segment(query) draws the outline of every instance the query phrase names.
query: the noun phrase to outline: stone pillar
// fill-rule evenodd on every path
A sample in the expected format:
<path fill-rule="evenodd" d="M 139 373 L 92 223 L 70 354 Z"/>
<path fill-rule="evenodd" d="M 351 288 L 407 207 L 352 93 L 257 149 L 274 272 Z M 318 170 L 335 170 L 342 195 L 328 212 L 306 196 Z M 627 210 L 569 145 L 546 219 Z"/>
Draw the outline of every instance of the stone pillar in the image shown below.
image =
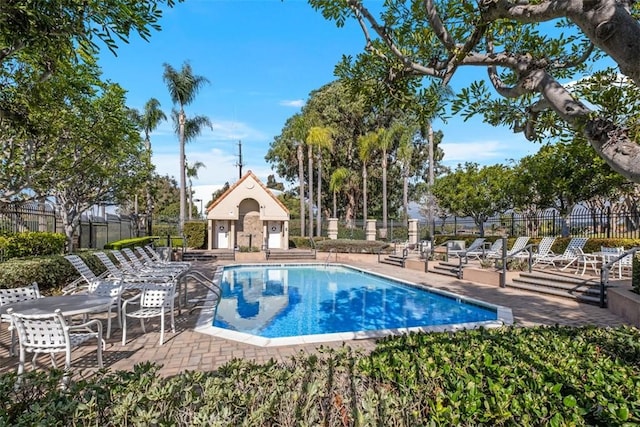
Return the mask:
<path fill-rule="evenodd" d="M 367 219 L 365 232 L 366 240 L 369 241 L 375 241 L 376 239 L 376 220 L 374 219 Z"/>
<path fill-rule="evenodd" d="M 289 222 L 288 220 L 283 222 L 283 236 L 282 249 L 284 249 L 288 250 L 289 248 Z"/>
<path fill-rule="evenodd" d="M 229 244 L 230 248 L 235 250 L 236 244 L 236 227 L 235 229 L 236 222 L 232 220 L 231 222 L 230 220 L 229 239 Z"/>
<path fill-rule="evenodd" d="M 208 250 L 212 250 L 213 248 L 214 240 L 213 225 L 214 221 L 208 219 L 207 222 L 208 243 Z"/>
<path fill-rule="evenodd" d="M 416 219 L 409 219 L 408 222 L 408 244 L 413 245 L 417 244 L 418 240 L 418 220 Z"/>
<path fill-rule="evenodd" d="M 338 218 L 329 218 L 328 221 L 328 238 L 332 240 L 336 240 L 338 235 Z"/>

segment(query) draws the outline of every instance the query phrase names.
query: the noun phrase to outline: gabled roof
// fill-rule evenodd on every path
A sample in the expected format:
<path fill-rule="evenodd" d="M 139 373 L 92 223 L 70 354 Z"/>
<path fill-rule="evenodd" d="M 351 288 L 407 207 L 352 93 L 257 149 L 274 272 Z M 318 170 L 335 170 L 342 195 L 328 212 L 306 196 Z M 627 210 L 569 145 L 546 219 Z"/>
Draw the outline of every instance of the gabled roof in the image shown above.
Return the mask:
<path fill-rule="evenodd" d="M 250 178 L 256 181 L 269 196 L 288 214 L 289 212 L 288 208 L 271 192 L 269 188 L 265 186 L 259 178 L 250 170 L 249 170 L 235 183 L 231 186 L 219 197 L 211 204 L 207 207 L 205 211 L 207 213 L 213 209 L 219 204 L 230 194 L 237 188 Z"/>

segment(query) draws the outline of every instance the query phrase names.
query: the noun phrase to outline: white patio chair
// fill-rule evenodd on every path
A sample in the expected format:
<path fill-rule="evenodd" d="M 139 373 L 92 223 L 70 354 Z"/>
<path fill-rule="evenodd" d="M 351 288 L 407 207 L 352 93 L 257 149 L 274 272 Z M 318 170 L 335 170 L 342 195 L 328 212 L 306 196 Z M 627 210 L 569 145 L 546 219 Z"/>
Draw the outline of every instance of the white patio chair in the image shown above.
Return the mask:
<path fill-rule="evenodd" d="M 144 334 L 146 332 L 144 321 L 151 318 L 160 317 L 160 334 L 159 345 L 163 345 L 164 341 L 165 323 L 165 318 L 166 312 L 169 312 L 172 332 L 175 333 L 175 327 L 174 312 L 176 293 L 176 282 L 170 284 L 162 283 L 148 283 L 141 288 L 141 292 L 132 298 L 124 300 L 122 307 L 122 345 L 126 345 L 127 321 L 127 317 L 140 319 L 141 327 Z M 129 306 L 136 306 L 134 310 L 128 311 Z"/>
<path fill-rule="evenodd" d="M 169 274 L 174 277 L 179 275 L 186 271 L 186 268 L 179 266 L 173 266 L 169 264 L 162 264 L 151 262 L 146 262 L 141 260 L 131 249 L 127 248 L 123 248 L 122 251 L 131 262 L 135 268 L 145 271 L 161 272 L 165 274 Z"/>
<path fill-rule="evenodd" d="M 483 246 L 486 239 L 484 238 L 476 238 L 471 244 L 468 248 L 459 250 L 448 250 L 448 255 L 451 256 L 468 259 L 468 252 L 473 252 L 479 250 Z"/>
<path fill-rule="evenodd" d="M 522 236 L 517 238 L 513 245 L 507 252 L 507 257 L 512 257 L 517 255 L 523 253 L 522 251 L 527 245 L 530 239 L 528 236 Z M 487 257 L 492 258 L 502 258 L 502 251 L 498 252 L 500 253 L 495 254 L 491 254 Z M 527 255 L 528 257 L 528 252 Z"/>
<path fill-rule="evenodd" d="M 52 365 L 56 368 L 55 353 L 65 353 L 65 369 L 69 370 L 71 366 L 71 352 L 73 348 L 93 339 L 97 340 L 97 360 L 99 369 L 103 367 L 102 352 L 104 343 L 102 337 L 102 323 L 98 320 L 93 320 L 77 325 L 68 325 L 59 309 L 52 313 L 42 315 L 28 315 L 15 312 L 10 308 L 8 312 L 12 320 L 12 328 L 15 328 L 19 337 L 19 355 L 18 374 L 24 373 L 26 353 L 33 353 L 32 365 L 35 370 L 37 357 L 41 354 L 50 354 Z"/>
<path fill-rule="evenodd" d="M 0 289 L 0 307 L 9 304 L 36 299 L 41 297 L 38 284 L 34 282 L 30 285 L 17 288 L 6 288 Z M 10 328 L 10 355 L 15 356 L 15 347 L 16 337 L 12 328 Z M 11 316 L 8 314 L 4 314 L 0 317 L 0 321 L 7 323 L 11 323 Z"/>
<path fill-rule="evenodd" d="M 610 261 L 614 258 L 625 252 L 624 247 L 607 247 L 601 246 L 601 254 L 603 258 L 603 262 L 606 263 Z M 627 255 L 619 260 L 618 262 L 614 263 L 613 267 L 616 267 L 618 271 L 618 278 L 622 278 L 623 270 L 631 270 L 633 257 L 631 255 Z"/>
<path fill-rule="evenodd" d="M 503 241 L 500 237 L 494 241 L 489 248 L 485 248 L 467 251 L 467 258 L 475 258 L 479 260 L 488 257 L 500 257 L 502 253 Z"/>
<path fill-rule="evenodd" d="M 140 260 L 145 266 L 152 267 L 169 268 L 178 271 L 186 271 L 191 267 L 191 263 L 176 263 L 159 262 L 154 260 L 143 248 L 138 246 L 134 248 L 136 253 L 139 255 Z"/>
<path fill-rule="evenodd" d="M 537 264 L 546 264 L 557 268 L 556 263 L 562 263 L 566 264 L 560 270 L 564 270 L 574 263 L 578 261 L 582 255 L 580 253 L 589 238 L 582 237 L 573 237 L 570 241 L 563 253 L 558 255 L 551 253 L 549 255 L 538 257 Z"/>
<path fill-rule="evenodd" d="M 554 255 L 554 254 L 551 248 L 555 242 L 556 237 L 543 237 L 538 246 L 537 252 L 532 254 L 533 261 L 532 265 L 536 265 L 540 259 Z"/>
<path fill-rule="evenodd" d="M 112 316 L 114 309 L 120 327 L 122 330 L 121 303 L 121 298 L 123 291 L 123 282 L 119 279 L 114 279 L 112 280 L 98 280 L 89 284 L 87 291 L 91 294 L 101 296 L 106 296 L 112 298 L 112 304 L 109 308 L 107 314 L 107 330 L 106 337 L 110 339 L 111 333 L 111 329 Z"/>
<path fill-rule="evenodd" d="M 78 272 L 87 284 L 104 277 L 110 272 L 105 271 L 105 272 L 99 276 L 95 274 L 85 262 L 84 260 L 77 255 L 66 255 L 65 257 L 72 265 Z"/>

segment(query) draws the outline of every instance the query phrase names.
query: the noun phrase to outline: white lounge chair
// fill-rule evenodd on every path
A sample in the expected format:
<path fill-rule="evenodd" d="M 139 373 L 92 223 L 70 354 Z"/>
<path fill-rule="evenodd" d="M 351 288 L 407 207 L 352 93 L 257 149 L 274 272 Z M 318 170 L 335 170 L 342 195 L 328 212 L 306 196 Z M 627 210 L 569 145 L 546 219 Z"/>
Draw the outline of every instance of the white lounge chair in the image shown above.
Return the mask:
<path fill-rule="evenodd" d="M 560 270 L 564 270 L 574 263 L 580 258 L 582 250 L 588 239 L 583 237 L 576 237 L 571 239 L 565 250 L 562 254 L 554 254 L 551 251 L 548 255 L 537 257 L 537 264 L 545 264 L 557 267 L 556 263 L 563 263 L 564 265 Z"/>
<path fill-rule="evenodd" d="M 496 258 L 501 257 L 502 253 L 503 243 L 503 238 L 498 238 L 493 242 L 489 248 L 485 249 L 484 248 L 471 251 L 467 251 L 467 258 L 475 258 L 479 260 L 483 258 L 491 257 Z"/>
<path fill-rule="evenodd" d="M 513 245 L 507 252 L 507 257 L 512 257 L 522 253 L 521 251 L 526 247 L 530 239 L 528 236 L 522 236 L 517 238 Z M 492 254 L 489 258 L 502 258 L 502 251 L 498 254 Z"/>
<path fill-rule="evenodd" d="M 533 263 L 531 264 L 536 265 L 538 260 L 553 254 L 552 249 L 553 244 L 555 243 L 556 237 L 544 237 L 540 242 L 537 247 L 537 251 L 532 254 Z"/>
<path fill-rule="evenodd" d="M 459 250 L 448 250 L 448 255 L 457 257 L 461 258 L 465 258 L 466 261 L 468 261 L 468 252 L 473 252 L 479 250 L 483 246 L 486 239 L 484 238 L 476 238 L 471 244 L 468 248 Z"/>

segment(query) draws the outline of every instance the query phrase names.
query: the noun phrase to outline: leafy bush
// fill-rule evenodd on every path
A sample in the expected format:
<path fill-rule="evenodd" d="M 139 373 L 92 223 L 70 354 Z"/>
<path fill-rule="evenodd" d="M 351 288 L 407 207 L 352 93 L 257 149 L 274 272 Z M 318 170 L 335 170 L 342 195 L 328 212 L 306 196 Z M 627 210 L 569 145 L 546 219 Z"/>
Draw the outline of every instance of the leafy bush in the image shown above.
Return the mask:
<path fill-rule="evenodd" d="M 159 377 L 157 365 L 147 363 L 135 366 L 132 371 L 100 372 L 91 378 L 71 382 L 66 390 L 58 387 L 61 373 L 27 373 L 19 386 L 13 373 L 0 376 L 0 392 L 4 399 L 0 411 L 0 425 L 99 425 L 103 426 L 154 425 L 190 426 L 195 425 L 236 426 L 301 425 L 345 426 L 492 425 L 586 425 L 619 426 L 640 424 L 640 332 L 634 328 L 556 327 L 465 330 L 454 333 L 418 333 L 382 339 L 368 356 L 345 347 L 336 350 L 322 349 L 312 356 L 302 350 L 288 362 L 259 364 L 244 360 L 232 360 L 215 372 L 187 372 L 171 377 Z"/>
<path fill-rule="evenodd" d="M 340 253 L 365 253 L 374 254 L 392 248 L 390 244 L 385 242 L 377 241 L 350 240 L 348 239 L 336 239 L 334 240 L 324 240 L 316 243 L 318 251 L 327 252 L 333 250 Z"/>
<path fill-rule="evenodd" d="M 108 243 L 104 245 L 104 249 L 116 250 L 120 250 L 124 248 L 133 248 L 137 246 L 144 246 L 149 244 L 153 242 L 154 238 L 153 237 L 145 236 L 146 237 L 141 237 L 125 239 L 112 242 Z"/>
<path fill-rule="evenodd" d="M 66 285 L 79 278 L 80 276 L 76 269 L 61 255 L 41 257 L 34 257 L 26 259 L 13 259 L 3 263 L 0 272 L 0 287 L 5 288 L 12 288 L 25 286 L 35 281 L 43 293 L 54 293 Z M 106 270 L 104 266 L 92 253 L 87 251 L 77 253 L 87 264 L 93 272 L 99 275 Z"/>
<path fill-rule="evenodd" d="M 184 233 L 187 240 L 187 247 L 197 249 L 202 249 L 206 248 L 207 238 L 206 240 L 207 223 L 199 221 L 201 222 L 189 222 L 185 223 L 184 229 Z"/>
<path fill-rule="evenodd" d="M 0 249 L 4 254 L 4 259 L 32 256 L 40 256 L 62 254 L 64 250 L 66 239 L 64 235 L 59 233 L 39 232 L 23 232 L 19 233 L 7 235 L 0 238 Z"/>

